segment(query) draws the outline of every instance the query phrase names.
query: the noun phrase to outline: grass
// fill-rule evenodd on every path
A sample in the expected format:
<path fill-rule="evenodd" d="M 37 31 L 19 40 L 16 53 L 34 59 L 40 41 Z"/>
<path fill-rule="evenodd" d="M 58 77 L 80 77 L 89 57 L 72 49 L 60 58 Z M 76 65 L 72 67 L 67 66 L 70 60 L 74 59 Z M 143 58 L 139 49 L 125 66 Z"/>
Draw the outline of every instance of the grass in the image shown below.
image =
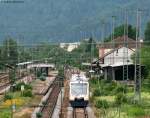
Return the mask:
<path fill-rule="evenodd" d="M 110 91 L 109 90 L 110 94 L 106 95 L 105 94 L 100 96 L 92 96 L 92 104 L 95 104 L 95 101 L 100 100 L 105 100 L 109 103 L 110 107 L 106 109 L 98 108 L 94 108 L 97 110 L 94 110 L 97 117 L 115 118 L 141 118 L 145 116 L 149 116 L 150 118 L 150 92 L 149 92 L 142 90 L 141 95 L 142 103 L 141 101 L 140 106 L 136 106 L 136 105 L 129 103 L 131 102 L 124 103 L 120 106 L 118 106 L 114 105 L 115 101 L 115 98 L 116 94 L 114 92 L 115 88 L 114 88 Z M 102 82 L 100 83 L 104 85 L 99 86 L 97 81 L 91 82 L 90 80 L 90 87 L 91 92 L 92 92 L 99 87 L 105 91 L 107 92 L 107 91 L 107 89 L 104 88 L 108 86 L 106 85 L 112 85 L 109 83 Z M 128 90 L 126 94 L 126 96 L 129 100 L 130 97 L 130 99 L 134 97 L 134 89 L 130 87 L 131 88 L 127 88 Z"/>
<path fill-rule="evenodd" d="M 7 109 L 0 109 L 0 118 L 10 118 L 11 116 L 11 109 L 9 108 L 5 108 Z"/>
<path fill-rule="evenodd" d="M 0 118 L 11 118 L 12 109 L 11 105 L 12 107 L 12 103 L 16 105 L 16 110 L 13 114 L 14 118 L 27 118 L 31 117 L 31 113 L 33 112 L 34 108 L 31 108 L 27 106 L 30 105 L 38 105 L 40 103 L 42 96 L 35 95 L 32 97 L 24 97 L 22 96 L 20 91 L 16 91 L 14 92 L 9 92 L 8 94 L 13 97 L 11 98 L 13 99 L 9 100 L 3 101 L 3 99 L 1 100 L 0 105 Z M 32 85 L 37 85 L 35 84 L 39 83 L 40 80 L 34 80 L 32 83 Z M 1 98 L 5 95 L 1 95 L 0 98 Z"/>
<path fill-rule="evenodd" d="M 97 99 L 103 100 L 107 100 L 109 102 L 114 102 L 115 98 L 115 96 L 100 96 L 102 97 L 98 97 L 94 98 L 96 99 L 99 100 Z"/>
<path fill-rule="evenodd" d="M 20 108 L 26 104 L 28 104 L 31 99 L 32 101 L 32 98 L 28 97 L 23 97 L 21 96 L 21 92 L 17 92 L 19 91 L 15 92 L 9 92 L 9 94 L 13 96 L 13 99 L 4 101 L 0 103 L 0 118 L 10 118 L 11 114 L 11 108 L 12 104 L 15 104 L 16 106 L 16 111 L 19 111 Z"/>
<path fill-rule="evenodd" d="M 142 108 L 138 106 L 131 106 L 127 108 L 126 109 L 127 115 L 133 117 L 144 116 L 146 114 L 143 108 Z"/>
<path fill-rule="evenodd" d="M 15 103 L 16 105 L 16 112 L 14 114 L 16 118 L 17 118 L 17 114 L 21 114 L 20 113 L 22 114 L 21 118 L 29 118 L 26 116 L 31 116 L 31 114 L 29 113 L 22 113 L 25 107 L 23 106 L 31 104 L 29 105 L 36 105 L 41 101 L 41 97 L 43 96 L 34 96 L 30 98 L 31 97 L 23 97 L 19 96 L 22 94 L 19 92 L 13 92 L 15 93 L 11 93 L 9 94 L 13 94 L 13 99 L 11 100 L 6 100 L 6 101 L 1 103 L 0 106 L 1 106 L 0 111 L 0 118 L 10 118 L 11 114 L 11 106 L 12 104 L 10 103 Z M 31 110 L 33 109 L 29 109 L 29 111 Z M 26 108 L 28 109 L 27 106 Z"/>

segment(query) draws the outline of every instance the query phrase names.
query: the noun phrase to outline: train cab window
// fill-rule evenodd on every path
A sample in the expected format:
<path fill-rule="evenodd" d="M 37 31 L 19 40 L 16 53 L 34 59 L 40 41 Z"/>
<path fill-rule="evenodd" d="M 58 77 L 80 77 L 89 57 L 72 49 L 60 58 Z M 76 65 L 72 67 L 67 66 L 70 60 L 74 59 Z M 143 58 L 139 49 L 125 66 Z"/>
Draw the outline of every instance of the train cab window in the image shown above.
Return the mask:
<path fill-rule="evenodd" d="M 84 95 L 87 94 L 87 84 L 85 83 L 72 83 L 71 86 L 71 94 L 76 96 L 80 95 Z"/>

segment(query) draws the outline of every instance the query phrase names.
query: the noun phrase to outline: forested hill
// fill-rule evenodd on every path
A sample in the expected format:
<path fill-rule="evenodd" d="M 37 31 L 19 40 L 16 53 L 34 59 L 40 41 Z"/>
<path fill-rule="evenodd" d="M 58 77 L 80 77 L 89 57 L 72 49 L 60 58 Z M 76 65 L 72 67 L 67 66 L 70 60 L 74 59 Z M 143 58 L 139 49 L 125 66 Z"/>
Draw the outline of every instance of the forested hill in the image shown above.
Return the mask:
<path fill-rule="evenodd" d="M 18 2 L 0 2 L 0 41 L 4 40 L 4 38 L 10 36 L 20 40 L 20 42 L 25 43 L 37 42 L 42 40 L 45 41 L 51 41 L 55 42 L 57 41 L 61 42 L 74 41 L 86 36 L 94 35 L 96 37 L 100 37 L 101 25 L 101 19 L 105 19 L 106 21 L 110 23 L 110 17 L 115 14 L 118 15 L 117 24 L 121 23 L 123 18 L 120 9 L 126 7 L 132 10 L 138 7 L 149 10 L 150 0 L 24 0 L 24 3 Z M 135 24 L 135 17 L 131 11 L 129 21 Z M 150 17 L 146 14 L 143 18 L 143 22 L 142 26 L 144 27 L 144 23 L 146 23 Z M 108 25 L 106 31 L 108 33 L 110 28 Z"/>

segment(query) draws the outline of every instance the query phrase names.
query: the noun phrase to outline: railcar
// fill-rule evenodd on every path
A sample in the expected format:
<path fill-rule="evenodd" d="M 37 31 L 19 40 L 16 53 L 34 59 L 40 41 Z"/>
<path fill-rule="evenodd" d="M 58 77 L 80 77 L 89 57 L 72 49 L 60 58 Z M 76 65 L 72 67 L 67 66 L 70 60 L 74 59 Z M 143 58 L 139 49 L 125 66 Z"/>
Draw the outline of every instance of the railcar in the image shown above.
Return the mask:
<path fill-rule="evenodd" d="M 70 85 L 69 97 L 69 101 L 70 99 L 71 106 L 76 107 L 86 107 L 89 101 L 89 85 L 88 78 L 85 77 L 85 75 L 77 74 L 72 74 L 72 78 L 71 76 L 69 87 Z"/>

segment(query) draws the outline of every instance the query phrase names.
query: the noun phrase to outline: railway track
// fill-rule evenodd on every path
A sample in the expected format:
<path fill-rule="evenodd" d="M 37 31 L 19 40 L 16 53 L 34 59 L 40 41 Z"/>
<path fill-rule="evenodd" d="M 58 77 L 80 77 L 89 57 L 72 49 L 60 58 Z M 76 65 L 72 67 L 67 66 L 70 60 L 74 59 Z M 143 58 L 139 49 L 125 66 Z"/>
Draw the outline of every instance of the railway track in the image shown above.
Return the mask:
<path fill-rule="evenodd" d="M 73 114 L 72 118 L 88 118 L 88 114 L 86 108 L 73 108 L 73 111 L 72 116 Z"/>
<path fill-rule="evenodd" d="M 10 85 L 10 83 L 5 83 L 5 84 L 0 86 L 0 90 L 2 90 L 6 88 L 6 87 Z"/>
<path fill-rule="evenodd" d="M 42 107 L 44 108 L 41 109 L 42 114 L 42 118 L 51 118 L 56 105 L 58 96 L 60 92 L 61 88 L 59 82 L 54 82 L 56 83 L 52 84 L 52 90 L 46 102 L 46 105 Z"/>
<path fill-rule="evenodd" d="M 9 80 L 9 75 L 7 74 L 0 74 L 0 91 L 3 90 L 11 85 L 11 82 Z M 24 79 L 16 79 L 16 81 L 17 83 L 21 81 L 22 80 Z M 3 94 L 1 91 L 0 94 Z M 2 81 L 3 79 L 3 83 Z"/>
<path fill-rule="evenodd" d="M 5 73 L 0 73 L 0 81 L 1 83 L 6 82 L 10 81 L 9 80 L 9 75 Z"/>
<path fill-rule="evenodd" d="M 8 74 L 4 73 L 0 73 L 0 91 L 4 89 L 8 86 L 10 85 L 9 78 Z"/>

